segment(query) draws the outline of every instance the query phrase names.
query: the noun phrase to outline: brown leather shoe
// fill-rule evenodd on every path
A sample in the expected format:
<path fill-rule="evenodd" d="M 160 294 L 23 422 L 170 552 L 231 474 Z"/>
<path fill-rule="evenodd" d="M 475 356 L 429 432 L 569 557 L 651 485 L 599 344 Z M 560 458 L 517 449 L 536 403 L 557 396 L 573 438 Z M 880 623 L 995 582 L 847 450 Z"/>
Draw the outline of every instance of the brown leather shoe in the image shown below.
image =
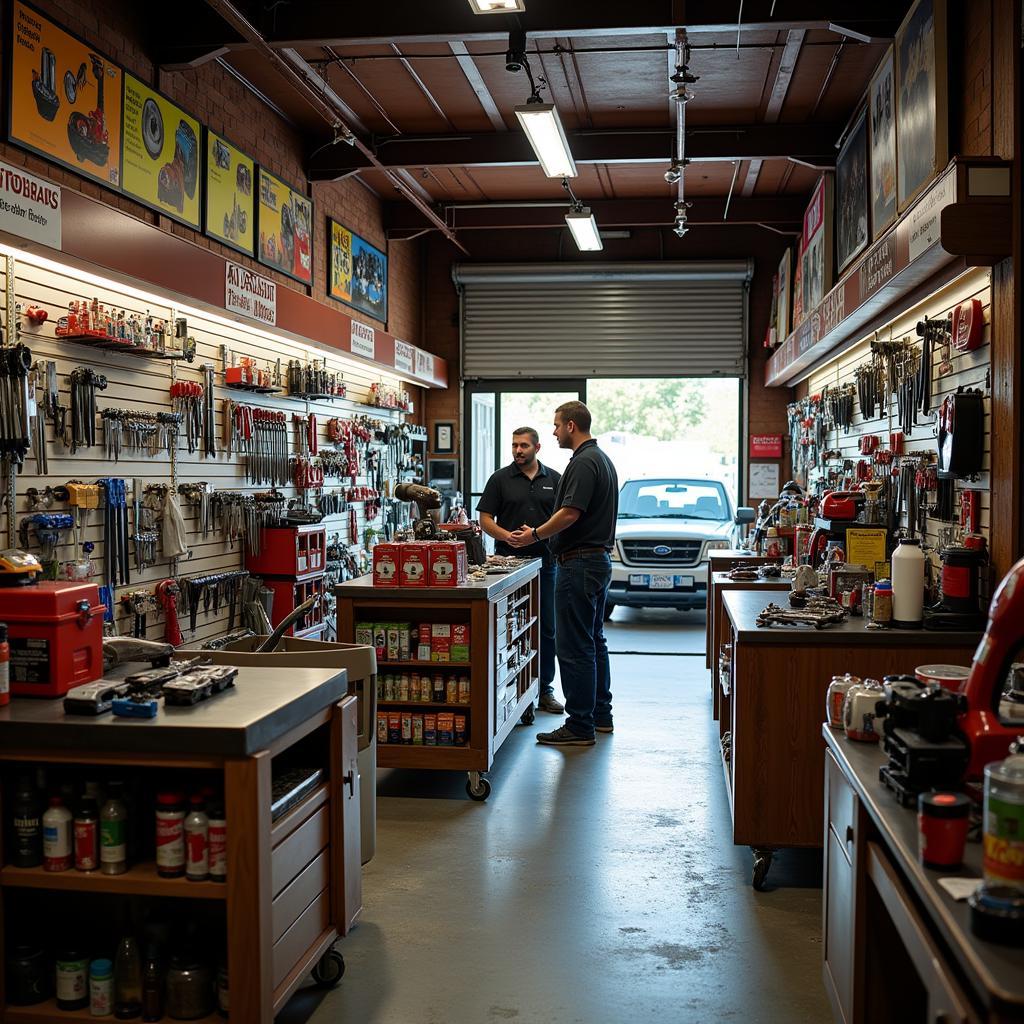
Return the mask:
<path fill-rule="evenodd" d="M 554 714 L 560 714 L 564 713 L 564 705 L 555 698 L 553 694 L 543 694 L 539 700 L 539 710 Z"/>

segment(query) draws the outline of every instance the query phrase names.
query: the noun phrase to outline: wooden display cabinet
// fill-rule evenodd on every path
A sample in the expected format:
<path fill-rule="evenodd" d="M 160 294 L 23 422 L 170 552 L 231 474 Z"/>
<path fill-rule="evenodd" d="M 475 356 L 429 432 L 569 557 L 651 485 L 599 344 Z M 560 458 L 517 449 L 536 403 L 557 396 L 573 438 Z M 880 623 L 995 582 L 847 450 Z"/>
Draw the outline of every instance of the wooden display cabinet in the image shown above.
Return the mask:
<path fill-rule="evenodd" d="M 336 984 L 345 966 L 333 945 L 349 931 L 361 909 L 361 879 L 356 696 L 346 696 L 346 672 L 294 668 L 283 681 L 272 669 L 241 669 L 234 689 L 192 709 L 164 709 L 151 721 L 114 720 L 109 714 L 92 720 L 64 715 L 60 701 L 16 701 L 0 712 L 0 793 L 10 795 L 19 766 L 73 767 L 99 773 L 122 772 L 161 785 L 181 785 L 182 772 L 199 773 L 223 791 L 228 828 L 227 879 L 224 883 L 160 877 L 152 859 L 134 863 L 121 875 L 13 867 L 0 858 L 0 959 L 4 943 L 15 940 L 21 917 L 6 912 L 30 890 L 39 891 L 38 903 L 57 892 L 73 918 L 73 901 L 89 901 L 90 913 L 115 918 L 124 900 L 172 898 L 222 906 L 232 1019 L 254 1024 L 269 1024 L 310 972 L 322 985 Z M 275 760 L 302 745 L 304 757 L 314 757 L 326 770 L 324 783 L 275 821 L 270 820 Z M 54 1000 L 30 1006 L 7 1006 L 0 975 L 0 1021 L 4 1024 L 55 1024 L 92 1018 L 88 1009 L 69 1012 L 58 1009 Z M 205 1021 L 224 1020 L 214 1012 Z"/>
<path fill-rule="evenodd" d="M 539 560 L 534 560 L 510 573 L 486 576 L 485 580 L 451 588 L 402 588 L 374 587 L 370 575 L 340 584 L 336 589 L 339 641 L 354 642 L 357 622 L 466 623 L 470 628 L 470 659 L 468 663 L 377 659 L 378 682 L 389 673 L 419 670 L 456 675 L 470 673 L 470 704 L 378 700 L 379 712 L 436 713 L 447 711 L 467 715 L 467 743 L 463 746 L 431 746 L 377 742 L 377 767 L 467 771 L 467 792 L 475 800 L 485 800 L 490 792 L 490 782 L 482 775 L 490 769 L 496 753 L 518 722 L 532 723 L 539 686 Z"/>

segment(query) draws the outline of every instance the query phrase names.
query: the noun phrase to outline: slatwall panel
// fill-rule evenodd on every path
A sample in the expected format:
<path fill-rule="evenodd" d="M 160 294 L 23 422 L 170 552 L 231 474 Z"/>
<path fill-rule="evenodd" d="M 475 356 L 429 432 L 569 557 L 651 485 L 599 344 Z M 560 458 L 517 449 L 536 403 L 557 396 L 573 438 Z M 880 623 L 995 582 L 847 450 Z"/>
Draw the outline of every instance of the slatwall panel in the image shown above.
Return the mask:
<path fill-rule="evenodd" d="M 938 367 L 942 357 L 941 345 L 932 346 L 932 409 L 937 410 L 944 396 L 964 385 L 984 392 L 985 434 L 984 470 L 977 481 L 955 481 L 954 520 L 959 523 L 961 489 L 981 490 L 981 528 L 987 539 L 990 534 L 990 491 L 991 417 L 988 374 L 990 365 L 990 273 L 986 270 L 976 270 L 968 273 L 921 304 L 906 312 L 877 334 L 878 341 L 898 340 L 911 336 L 916 342 L 915 324 L 926 316 L 937 319 L 947 316 L 957 304 L 969 298 L 978 298 L 984 306 L 985 326 L 983 344 L 971 353 L 952 352 L 953 374 L 938 377 Z M 838 449 L 855 462 L 860 459 L 859 438 L 866 434 L 879 434 L 883 448 L 888 446 L 888 434 L 900 430 L 895 397 L 891 401 L 887 416 L 864 421 L 855 396 L 853 424 L 848 434 L 840 428 L 830 431 L 825 446 L 830 449 Z M 854 370 L 870 360 L 871 335 L 841 356 L 814 372 L 809 379 L 809 394 L 819 394 L 824 388 L 849 383 L 856 384 Z M 906 453 L 936 452 L 936 415 L 927 420 L 919 414 L 918 424 L 903 442 Z M 938 545 L 938 531 L 949 524 L 928 517 L 926 521 L 926 544 Z M 930 494 L 927 503 L 934 504 L 935 496 Z"/>
<path fill-rule="evenodd" d="M 37 329 L 21 318 L 21 341 L 31 349 L 34 361 L 54 360 L 57 364 L 61 403 L 70 408 L 69 373 L 79 365 L 106 375 L 109 387 L 97 393 L 97 445 L 71 454 L 47 423 L 48 475 L 41 478 L 30 450 L 17 479 L 18 524 L 28 512 L 27 488 L 63 485 L 70 480 L 90 482 L 102 477 L 124 477 L 128 493 L 130 534 L 134 532 L 131 510 L 133 478 L 148 483 L 169 483 L 171 468 L 165 451 L 153 459 L 124 450 L 118 462 L 106 461 L 104 427 L 98 411 L 111 406 L 153 413 L 172 410 L 169 388 L 173 379 L 203 383 L 202 364 L 211 362 L 216 369 L 215 405 L 218 454 L 214 459 L 188 453 L 184 432 L 180 433 L 176 455 L 176 482 L 207 481 L 218 490 L 252 492 L 270 489 L 246 484 L 244 455 L 224 453 L 223 433 L 224 399 L 292 414 L 316 414 L 320 448 L 331 448 L 325 433 L 330 417 L 351 418 L 362 414 L 389 423 L 401 423 L 404 414 L 367 405 L 371 384 L 380 381 L 407 388 L 398 380 L 359 363 L 285 338 L 275 339 L 189 311 L 178 311 L 169 303 L 158 305 L 116 288 L 78 280 L 74 271 L 58 272 L 18 259 L 15 272 L 15 297 L 23 309 L 32 304 L 46 309 L 50 318 Z M 106 306 L 173 322 L 174 315 L 187 316 L 189 333 L 198 343 L 194 363 L 148 359 L 65 341 L 54 336 L 57 319 L 66 313 L 69 300 L 95 297 Z M 326 359 L 329 372 L 343 372 L 348 398 L 318 403 L 223 388 L 221 344 L 240 356 L 251 356 L 263 367 L 281 358 L 283 375 L 289 359 Z M 196 576 L 243 568 L 243 554 L 237 542 L 232 548 L 218 533 L 203 541 L 194 508 L 182 500 L 181 507 L 188 531 L 189 557 L 178 560 L 177 576 Z M 130 590 L 153 590 L 155 584 L 173 574 L 171 563 L 158 553 L 158 562 L 138 575 L 134 567 L 134 545 L 129 541 L 131 585 L 117 588 L 117 597 Z M 179 618 L 186 642 L 199 642 L 227 631 L 228 611 L 223 605 L 218 613 L 200 611 L 194 636 L 185 617 Z M 358 537 L 349 537 L 347 512 L 324 518 L 328 539 L 339 533 L 344 544 L 361 546 L 365 526 L 381 526 L 380 518 L 367 524 L 364 503 L 357 503 Z M 94 582 L 103 585 L 103 510 L 93 513 L 80 541 L 90 540 L 97 544 L 92 556 L 101 572 Z M 14 332 L 6 331 L 6 260 L 0 258 L 0 283 L 6 339 L 13 344 Z M 150 639 L 163 639 L 164 617 L 149 615 L 146 632 Z M 119 603 L 116 622 L 119 633 L 131 633 L 132 617 Z M 57 556 L 64 562 L 75 555 L 70 531 Z M 325 480 L 325 492 L 346 489 L 352 482 L 347 478 Z M 298 451 L 296 429 L 289 424 L 290 452 Z M 292 485 L 277 487 L 287 498 L 297 497 L 298 491 Z M 72 511 L 57 502 L 49 511 Z M 413 400 L 419 403 L 419 389 L 412 388 Z M 373 485 L 363 474 L 356 483 Z M 0 526 L 6 533 L 6 518 L 0 515 Z"/>

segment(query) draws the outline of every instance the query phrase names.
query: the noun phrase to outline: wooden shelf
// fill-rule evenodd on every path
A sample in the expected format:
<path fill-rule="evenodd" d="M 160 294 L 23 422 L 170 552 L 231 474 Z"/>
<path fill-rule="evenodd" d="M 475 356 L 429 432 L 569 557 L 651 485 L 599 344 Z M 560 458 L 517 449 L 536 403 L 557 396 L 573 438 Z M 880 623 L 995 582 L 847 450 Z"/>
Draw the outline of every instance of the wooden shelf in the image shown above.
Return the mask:
<path fill-rule="evenodd" d="M 471 662 L 443 662 L 412 660 L 401 661 L 377 660 L 377 669 L 386 668 L 390 669 L 399 668 L 430 668 L 442 671 L 454 669 L 463 670 L 469 670 Z"/>
<path fill-rule="evenodd" d="M 505 686 L 531 664 L 538 652 L 535 650 L 530 653 L 527 659 L 523 662 L 515 669 L 507 673 L 503 678 L 500 683 L 496 684 L 496 690 Z"/>
<path fill-rule="evenodd" d="M 444 770 L 486 770 L 486 751 L 476 750 L 469 746 L 433 746 L 398 744 L 378 744 L 377 749 L 377 768 L 398 768 Z"/>
<path fill-rule="evenodd" d="M 378 707 L 399 707 L 416 709 L 417 708 L 429 709 L 452 710 L 464 712 L 469 712 L 471 708 L 471 704 L 410 701 L 393 701 L 377 700 Z"/>
<path fill-rule="evenodd" d="M 161 352 L 134 345 L 125 340 L 106 336 L 78 335 L 58 335 L 55 340 L 60 343 L 71 343 L 104 350 L 121 352 L 137 357 L 166 361 L 179 361 L 188 359 L 184 354 L 172 352 Z"/>
<path fill-rule="evenodd" d="M 528 602 L 530 597 L 529 591 L 512 602 L 507 609 L 506 614 L 514 611 Z"/>
<path fill-rule="evenodd" d="M 524 625 L 514 632 L 510 639 L 507 639 L 506 646 L 511 645 L 533 626 L 537 621 L 537 616 L 532 616 Z"/>
<path fill-rule="evenodd" d="M 113 1016 L 99 1018 L 91 1015 L 89 1008 L 73 1011 L 59 1010 L 54 999 L 36 1005 L 23 1007 L 8 1006 L 4 1008 L 2 1020 L 7 1024 L 59 1024 L 69 1021 L 85 1021 L 114 1020 Z M 214 1012 L 213 1014 L 201 1018 L 194 1024 L 223 1024 L 225 1018 Z M 171 1022 L 172 1018 L 164 1017 L 160 1022 Z"/>
<path fill-rule="evenodd" d="M 225 900 L 227 896 L 227 884 L 212 881 L 192 882 L 184 878 L 164 878 L 158 875 L 155 862 L 144 862 L 133 866 L 125 873 L 118 875 L 106 875 L 98 871 L 89 873 L 72 870 L 61 872 L 48 872 L 43 867 L 21 868 L 9 865 L 0 868 L 0 887 L 26 888 L 116 894 L 175 897 L 217 900 Z"/>

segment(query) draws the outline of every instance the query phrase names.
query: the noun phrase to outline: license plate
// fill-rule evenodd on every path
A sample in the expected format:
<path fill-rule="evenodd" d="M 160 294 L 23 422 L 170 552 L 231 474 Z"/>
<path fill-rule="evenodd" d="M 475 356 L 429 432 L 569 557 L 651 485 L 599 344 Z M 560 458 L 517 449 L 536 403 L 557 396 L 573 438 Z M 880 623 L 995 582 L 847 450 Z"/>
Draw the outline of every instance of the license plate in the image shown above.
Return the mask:
<path fill-rule="evenodd" d="M 629 579 L 629 584 L 632 586 L 639 586 L 646 587 L 650 585 L 650 576 L 646 574 L 630 574 Z"/>
<path fill-rule="evenodd" d="M 676 575 L 674 578 L 675 586 L 680 587 L 694 587 L 694 576 L 686 576 Z"/>
<path fill-rule="evenodd" d="M 650 586 L 652 590 L 669 590 L 673 589 L 674 583 L 674 577 L 671 575 L 665 575 L 651 574 Z"/>

